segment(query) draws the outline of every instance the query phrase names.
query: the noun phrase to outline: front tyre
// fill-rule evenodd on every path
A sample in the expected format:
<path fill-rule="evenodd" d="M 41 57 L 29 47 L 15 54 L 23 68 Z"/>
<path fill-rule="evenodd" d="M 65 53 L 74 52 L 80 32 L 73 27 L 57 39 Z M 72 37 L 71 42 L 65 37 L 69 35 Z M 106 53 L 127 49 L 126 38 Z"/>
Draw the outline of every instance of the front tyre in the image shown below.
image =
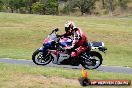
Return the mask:
<path fill-rule="evenodd" d="M 32 58 L 33 62 L 38 65 L 45 65 L 49 64 L 52 60 L 52 59 L 49 53 L 43 55 L 43 52 L 38 49 L 33 53 Z"/>
<path fill-rule="evenodd" d="M 102 63 L 103 59 L 101 54 L 95 51 L 91 51 L 89 52 L 85 55 L 84 56 L 82 59 L 81 65 L 86 69 L 95 69 L 99 67 Z"/>

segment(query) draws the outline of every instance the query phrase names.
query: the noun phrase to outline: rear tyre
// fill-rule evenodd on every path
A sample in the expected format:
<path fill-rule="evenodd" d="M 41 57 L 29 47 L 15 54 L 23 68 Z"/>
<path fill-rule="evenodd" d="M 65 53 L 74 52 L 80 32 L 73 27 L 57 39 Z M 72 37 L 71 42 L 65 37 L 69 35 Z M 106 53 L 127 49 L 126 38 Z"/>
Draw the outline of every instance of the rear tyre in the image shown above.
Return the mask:
<path fill-rule="evenodd" d="M 102 63 L 103 59 L 101 54 L 95 51 L 91 51 L 88 53 L 87 54 L 85 58 L 83 57 L 81 61 L 81 65 L 86 69 L 95 69 L 99 67 Z M 87 58 L 87 56 L 88 56 L 88 57 Z"/>
<path fill-rule="evenodd" d="M 52 60 L 51 55 L 48 53 L 43 55 L 43 52 L 38 49 L 33 53 L 32 58 L 33 62 L 38 65 L 45 65 L 49 64 Z"/>

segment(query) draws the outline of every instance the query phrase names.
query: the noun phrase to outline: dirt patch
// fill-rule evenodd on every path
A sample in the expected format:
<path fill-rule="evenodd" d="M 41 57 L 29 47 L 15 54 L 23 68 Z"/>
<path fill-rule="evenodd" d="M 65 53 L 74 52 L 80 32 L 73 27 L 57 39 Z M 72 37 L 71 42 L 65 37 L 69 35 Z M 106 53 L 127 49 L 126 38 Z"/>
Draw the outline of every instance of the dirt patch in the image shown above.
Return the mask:
<path fill-rule="evenodd" d="M 38 88 L 36 87 L 43 88 L 81 88 L 80 83 L 79 85 L 78 79 L 68 79 L 60 77 L 46 77 L 42 75 L 38 75 L 26 74 L 19 73 L 15 74 L 12 74 L 10 75 L 11 77 L 9 80 L 5 81 L 3 85 L 2 84 L 2 88 Z"/>

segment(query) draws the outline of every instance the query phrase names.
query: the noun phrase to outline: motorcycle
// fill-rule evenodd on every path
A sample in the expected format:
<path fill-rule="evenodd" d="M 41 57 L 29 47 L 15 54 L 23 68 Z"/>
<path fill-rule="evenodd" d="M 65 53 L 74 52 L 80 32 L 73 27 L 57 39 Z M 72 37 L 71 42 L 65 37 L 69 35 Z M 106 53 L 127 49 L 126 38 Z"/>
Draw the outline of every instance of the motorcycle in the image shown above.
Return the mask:
<path fill-rule="evenodd" d="M 38 49 L 33 53 L 32 58 L 33 62 L 38 65 L 46 65 L 50 63 L 51 61 L 54 64 L 62 65 L 66 65 L 79 66 L 81 64 L 84 68 L 89 69 L 95 69 L 99 67 L 102 63 L 103 59 L 101 54 L 99 52 L 95 51 L 95 49 L 99 49 L 97 50 L 104 52 L 104 54 L 107 49 L 108 48 L 104 47 L 104 43 L 102 42 L 89 42 L 87 43 L 88 49 L 84 52 L 78 55 L 78 58 L 71 58 L 71 54 L 68 50 L 64 49 L 64 47 L 69 46 L 72 44 L 72 39 L 69 37 L 57 37 L 57 33 L 59 30 L 57 29 L 59 28 L 55 29 L 49 34 L 47 38 L 44 39 L 43 46 Z"/>

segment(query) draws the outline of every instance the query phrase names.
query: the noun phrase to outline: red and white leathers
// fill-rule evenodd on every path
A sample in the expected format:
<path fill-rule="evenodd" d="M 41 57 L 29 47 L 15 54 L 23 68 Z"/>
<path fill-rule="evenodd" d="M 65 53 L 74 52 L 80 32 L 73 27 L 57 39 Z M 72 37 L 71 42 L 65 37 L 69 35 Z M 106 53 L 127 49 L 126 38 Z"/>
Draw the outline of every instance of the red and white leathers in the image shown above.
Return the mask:
<path fill-rule="evenodd" d="M 86 36 L 82 31 L 80 28 L 75 28 L 71 35 L 73 40 L 72 44 L 73 45 L 69 47 L 72 48 L 74 47 L 76 49 L 71 53 L 71 57 L 73 57 L 77 56 L 81 53 L 85 51 L 88 47 L 86 44 L 88 41 L 87 37 Z"/>

